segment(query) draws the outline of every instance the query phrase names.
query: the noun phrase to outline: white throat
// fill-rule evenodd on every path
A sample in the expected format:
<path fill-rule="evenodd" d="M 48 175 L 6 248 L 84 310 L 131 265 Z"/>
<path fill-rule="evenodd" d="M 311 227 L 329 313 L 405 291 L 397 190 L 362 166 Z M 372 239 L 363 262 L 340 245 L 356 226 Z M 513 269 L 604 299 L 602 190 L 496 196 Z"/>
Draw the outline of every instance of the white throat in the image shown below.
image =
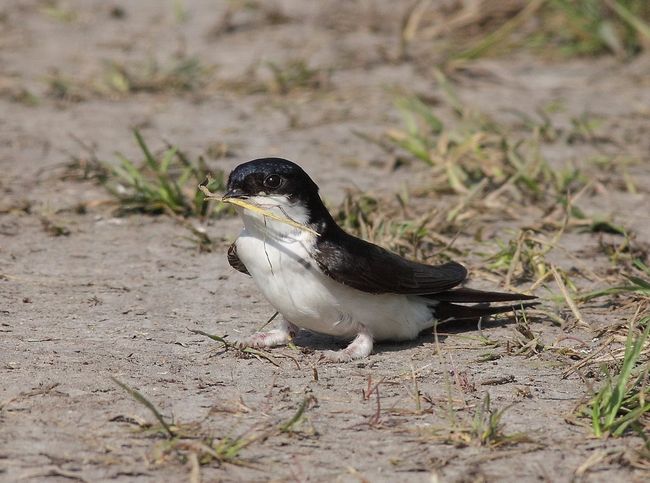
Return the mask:
<path fill-rule="evenodd" d="M 291 225 L 273 219 L 256 212 L 239 207 L 236 208 L 244 223 L 245 229 L 249 234 L 267 237 L 271 239 L 291 241 L 305 241 L 305 235 L 314 236 L 307 232 Z M 253 196 L 247 199 L 251 203 L 271 212 L 280 217 L 288 219 L 302 225 L 307 225 L 309 218 L 309 212 L 303 205 L 296 203 L 291 203 L 286 196 L 280 195 L 270 195 L 266 196 Z"/>

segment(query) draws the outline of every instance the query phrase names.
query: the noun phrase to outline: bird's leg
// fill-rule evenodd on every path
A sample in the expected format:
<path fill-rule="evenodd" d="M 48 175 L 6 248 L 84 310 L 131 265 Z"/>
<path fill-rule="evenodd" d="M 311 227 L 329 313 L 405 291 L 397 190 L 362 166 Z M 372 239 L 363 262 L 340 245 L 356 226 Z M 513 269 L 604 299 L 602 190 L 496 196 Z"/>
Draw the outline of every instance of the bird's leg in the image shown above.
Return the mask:
<path fill-rule="evenodd" d="M 246 338 L 236 340 L 234 343 L 241 347 L 266 348 L 285 345 L 296 335 L 299 330 L 297 326 L 286 320 L 282 320 L 278 329 L 274 329 L 267 332 L 257 332 Z"/>
<path fill-rule="evenodd" d="M 345 362 L 357 359 L 361 359 L 367 357 L 372 352 L 373 346 L 373 338 L 369 331 L 363 325 L 354 340 L 344 349 L 337 351 L 324 351 L 321 358 L 327 361 L 334 362 Z"/>

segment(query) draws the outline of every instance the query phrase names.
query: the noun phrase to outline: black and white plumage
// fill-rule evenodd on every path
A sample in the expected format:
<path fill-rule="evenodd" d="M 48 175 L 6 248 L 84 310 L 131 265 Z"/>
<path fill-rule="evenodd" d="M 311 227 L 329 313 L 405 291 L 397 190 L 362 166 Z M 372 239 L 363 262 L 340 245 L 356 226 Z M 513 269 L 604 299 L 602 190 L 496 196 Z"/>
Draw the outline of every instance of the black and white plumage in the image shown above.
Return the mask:
<path fill-rule="evenodd" d="M 285 159 L 267 158 L 244 163 L 233 170 L 228 181 L 228 190 L 223 199 L 239 198 L 310 228 L 313 232 L 300 229 L 237 206 L 245 227 L 228 251 L 228 261 L 233 268 L 252 277 L 261 292 L 284 318 L 280 329 L 255 334 L 240 343 L 251 346 L 268 347 L 287 343 L 299 328 L 353 340 L 345 350 L 325 352 L 324 358 L 334 361 L 343 361 L 366 357 L 372 350 L 374 341 L 414 340 L 420 332 L 433 326 L 437 321 L 453 319 L 476 320 L 482 316 L 512 311 L 522 305 L 486 306 L 485 302 L 519 301 L 535 298 L 527 295 L 482 291 L 456 287 L 466 279 L 467 269 L 455 262 L 433 266 L 407 260 L 378 246 L 350 235 L 337 225 L 320 199 L 317 186 L 299 166 Z M 484 304 L 478 307 L 458 304 L 475 302 Z"/>

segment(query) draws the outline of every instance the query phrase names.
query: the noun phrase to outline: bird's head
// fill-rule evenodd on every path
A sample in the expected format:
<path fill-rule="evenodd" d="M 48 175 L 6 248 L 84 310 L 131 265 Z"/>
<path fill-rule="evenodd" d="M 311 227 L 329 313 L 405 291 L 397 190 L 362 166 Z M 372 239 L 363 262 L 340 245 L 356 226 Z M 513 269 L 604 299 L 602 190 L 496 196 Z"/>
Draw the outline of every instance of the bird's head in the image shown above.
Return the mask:
<path fill-rule="evenodd" d="M 267 209 L 272 209 L 276 214 L 287 216 L 299 223 L 309 226 L 321 224 L 327 219 L 331 219 L 318 194 L 318 187 L 301 167 L 290 161 L 279 158 L 263 158 L 244 163 L 236 167 L 230 174 L 224 200 L 237 198 Z"/>

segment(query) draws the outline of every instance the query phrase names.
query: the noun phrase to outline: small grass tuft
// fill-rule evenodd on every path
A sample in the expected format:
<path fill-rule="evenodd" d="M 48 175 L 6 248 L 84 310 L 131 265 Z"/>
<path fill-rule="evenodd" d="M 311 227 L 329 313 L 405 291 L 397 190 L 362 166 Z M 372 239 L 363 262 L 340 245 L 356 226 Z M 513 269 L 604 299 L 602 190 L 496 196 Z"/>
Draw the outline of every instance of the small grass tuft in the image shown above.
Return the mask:
<path fill-rule="evenodd" d="M 160 62 L 153 58 L 128 62 L 106 61 L 101 72 L 91 78 L 81 78 L 55 69 L 46 76 L 44 80 L 47 85 L 47 96 L 56 100 L 71 102 L 79 102 L 95 97 L 103 97 L 114 98 L 136 93 L 149 93 L 153 94 L 170 93 L 202 93 L 208 86 L 214 67 L 204 63 L 198 58 L 194 56 L 181 56 L 170 61 Z"/>
<path fill-rule="evenodd" d="M 123 389 L 137 401 L 142 404 L 148 409 L 149 409 L 164 429 L 169 438 L 173 438 L 177 435 L 172 430 L 170 426 L 157 408 L 137 390 L 120 381 L 116 377 L 111 377 L 111 380 L 116 384 Z"/>
<path fill-rule="evenodd" d="M 295 431 L 295 426 L 299 425 L 302 420 L 304 419 L 305 413 L 310 407 L 317 403 L 316 398 L 312 395 L 305 397 L 301 403 L 298 407 L 294 415 L 290 419 L 283 423 L 278 426 L 278 430 L 283 433 L 291 433 Z"/>
<path fill-rule="evenodd" d="M 127 94 L 141 92 L 157 93 L 166 92 L 191 92 L 196 91 L 205 86 L 212 71 L 211 67 L 205 65 L 196 57 L 191 56 L 178 58 L 172 62 L 163 65 L 153 59 L 143 62 L 122 63 L 111 61 L 106 63 L 102 79 L 94 86 L 94 90 L 99 93 Z"/>
<path fill-rule="evenodd" d="M 634 431 L 648 442 L 648 431 L 650 427 L 650 363 L 647 344 L 650 333 L 650 316 L 645 316 L 636 324 L 631 324 L 628 331 L 623 360 L 618 375 L 613 377 L 606 370 L 606 380 L 603 386 L 585 406 L 580 409 L 581 415 L 591 417 L 591 425 L 593 433 L 596 437 L 621 436 L 628 430 Z"/>
<path fill-rule="evenodd" d="M 87 90 L 74 79 L 64 74 L 57 70 L 54 70 L 45 77 L 45 82 L 47 85 L 46 95 L 49 97 L 58 101 L 73 102 L 80 102 L 86 100 L 89 96 Z"/>
<path fill-rule="evenodd" d="M 77 21 L 79 16 L 77 11 L 66 5 L 60 5 L 56 0 L 48 0 L 44 2 L 40 2 L 44 5 L 39 10 L 44 16 L 62 23 L 73 23 Z"/>
<path fill-rule="evenodd" d="M 201 423 L 179 424 L 169 423 L 157 408 L 141 392 L 111 376 L 112 381 L 127 392 L 133 398 L 148 409 L 160 424 L 159 428 L 143 423 L 137 423 L 150 434 L 154 433 L 159 435 L 162 430 L 166 436 L 165 440 L 155 445 L 152 451 L 152 459 L 156 462 L 164 462 L 170 455 L 183 463 L 194 460 L 195 466 L 208 464 L 214 462 L 236 464 L 246 464 L 240 457 L 241 451 L 254 443 L 260 443 L 273 436 L 296 433 L 296 427 L 305 417 L 305 412 L 317 403 L 316 398 L 308 395 L 298 406 L 297 410 L 289 419 L 282 423 L 270 422 L 261 428 L 253 429 L 233 437 L 229 435 L 218 438 L 214 437 L 201 424 L 205 419 Z M 119 419 L 129 421 L 123 417 Z"/>
<path fill-rule="evenodd" d="M 140 165 L 122 155 L 118 155 L 120 165 L 104 163 L 111 175 L 100 179 L 104 186 L 118 201 L 122 212 L 139 212 L 153 214 L 165 213 L 187 217 L 192 216 L 206 217 L 220 212 L 225 209 L 223 205 L 213 207 L 205 202 L 205 195 L 195 188 L 209 176 L 210 172 L 203 158 L 199 158 L 197 162 L 191 162 L 177 147 L 169 146 L 159 157 L 153 154 L 139 131 L 135 130 L 134 135 L 144 157 L 144 163 Z M 219 191 L 225 190 L 225 174 L 220 170 L 212 173 L 213 177 L 208 186 L 210 190 Z"/>
<path fill-rule="evenodd" d="M 513 347 L 510 351 L 516 355 L 532 356 L 541 352 L 545 349 L 545 347 L 541 340 L 541 334 L 535 334 L 530 327 L 525 311 L 522 311 L 520 317 L 517 313 L 517 322 L 514 328 L 515 336 L 513 340 Z"/>
<path fill-rule="evenodd" d="M 447 430 L 444 434 L 439 434 L 445 442 L 460 446 L 469 446 L 467 445 L 490 447 L 498 447 L 525 442 L 531 442 L 530 438 L 521 433 L 505 434 L 502 419 L 504 414 L 508 407 L 497 410 L 492 407 L 490 395 L 486 392 L 484 397 L 474 415 L 470 423 L 466 424 L 460 423 L 454 418 L 453 426 Z"/>
<path fill-rule="evenodd" d="M 219 462 L 229 462 L 235 464 L 239 463 L 239 454 L 241 450 L 258 440 L 264 439 L 269 436 L 263 433 L 247 436 L 243 435 L 233 438 L 227 436 L 220 439 L 200 435 L 201 428 L 196 425 L 188 425 L 182 426 L 167 422 L 156 406 L 137 390 L 111 376 L 112 381 L 123 389 L 137 401 L 146 407 L 155 417 L 167 436 L 167 440 L 156 446 L 153 451 L 155 461 L 162 461 L 171 453 L 184 463 L 191 455 L 195 454 L 200 464 L 206 464 L 215 460 Z"/>
<path fill-rule="evenodd" d="M 426 260 L 432 257 L 433 252 L 439 258 L 448 258 L 454 239 L 440 234 L 451 226 L 444 212 L 429 210 L 425 212 L 415 212 L 416 206 L 411 206 L 406 196 L 399 195 L 392 199 L 379 199 L 367 193 L 349 191 L 341 204 L 332 213 L 336 221 L 347 231 L 370 241 L 375 242 L 403 256 Z"/>
<path fill-rule="evenodd" d="M 549 57 L 561 58 L 613 54 L 621 58 L 628 58 L 648 49 L 650 45 L 650 4 L 645 0 L 527 0 L 504 2 L 493 0 L 485 0 L 477 2 L 457 2 L 456 7 L 443 9 L 434 5 L 430 9 L 438 12 L 427 12 L 430 5 L 412 11 L 402 34 L 402 51 L 419 41 L 439 38 L 445 49 L 446 57 L 452 61 L 466 61 L 488 56 L 502 56 L 514 50 L 528 50 Z"/>
<path fill-rule="evenodd" d="M 503 433 L 503 425 L 501 420 L 506 408 L 498 410 L 491 409 L 491 399 L 489 393 L 486 393 L 479 409 L 474 416 L 470 434 L 475 443 L 480 446 L 496 446 L 513 441 L 513 436 L 508 436 Z"/>
<path fill-rule="evenodd" d="M 631 56 L 639 53 L 647 46 L 650 39 L 650 5 L 644 0 L 553 0 L 547 2 L 541 13 L 542 22 L 537 31 L 532 33 L 531 43 L 556 49 L 564 56 L 573 56 L 596 55 L 609 52 L 621 57 Z"/>
<path fill-rule="evenodd" d="M 566 192 L 578 190 L 586 185 L 587 180 L 571 162 L 560 169 L 552 166 L 542 154 L 541 145 L 548 135 L 548 127 L 537 123 L 525 123 L 523 133 L 507 125 L 498 123 L 482 112 L 469 108 L 460 101 L 451 84 L 442 72 L 437 71 L 437 80 L 445 96 L 446 104 L 452 109 L 456 121 L 446 126 L 430 106 L 416 96 L 399 97 L 396 101 L 396 106 L 402 117 L 404 127 L 387 129 L 384 137 L 376 142 L 384 148 L 391 145 L 430 166 L 434 190 L 442 193 L 449 192 L 483 199 L 483 204 L 494 207 L 500 198 L 509 201 L 545 202 L 549 205 L 566 202 Z"/>
<path fill-rule="evenodd" d="M 631 275 L 625 275 L 628 281 L 628 283 L 607 288 L 584 293 L 578 296 L 577 299 L 583 302 L 606 296 L 611 296 L 621 294 L 625 294 L 636 295 L 641 297 L 650 298 L 650 281 L 639 276 Z M 650 276 L 650 267 L 646 266 L 643 262 L 637 259 L 634 263 L 637 268 L 643 272 L 646 276 Z"/>
<path fill-rule="evenodd" d="M 284 95 L 296 90 L 317 90 L 326 86 L 329 82 L 330 73 L 326 70 L 310 68 L 305 60 L 299 59 L 293 59 L 284 64 L 279 64 L 272 62 L 268 62 L 267 65 L 272 74 L 272 78 L 268 85 L 268 90 L 273 93 Z"/>
<path fill-rule="evenodd" d="M 502 272 L 506 274 L 506 285 L 510 285 L 514 279 L 530 279 L 537 280 L 541 278 L 546 277 L 549 271 L 549 265 L 544 256 L 549 252 L 549 247 L 544 247 L 538 237 L 530 230 L 523 229 L 518 232 L 517 236 L 505 241 L 498 239 L 495 242 L 499 248 L 497 252 L 487 256 L 486 260 L 490 269 L 498 272 Z"/>

